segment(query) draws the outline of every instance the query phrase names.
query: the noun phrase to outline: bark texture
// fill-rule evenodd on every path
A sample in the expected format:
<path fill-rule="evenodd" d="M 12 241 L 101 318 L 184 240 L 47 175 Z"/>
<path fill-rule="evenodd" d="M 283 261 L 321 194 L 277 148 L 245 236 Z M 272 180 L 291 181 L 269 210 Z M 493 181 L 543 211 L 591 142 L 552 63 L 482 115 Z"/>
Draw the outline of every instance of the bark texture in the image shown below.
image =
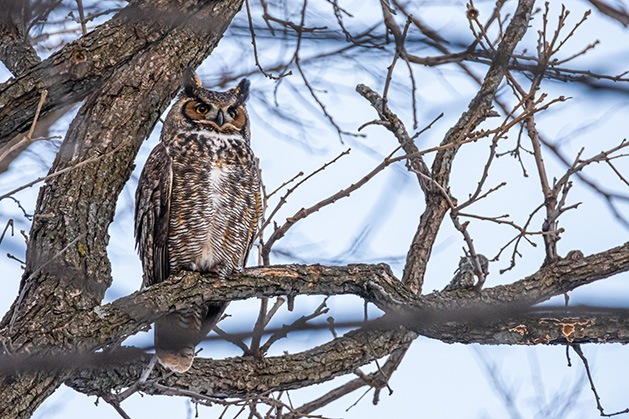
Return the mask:
<path fill-rule="evenodd" d="M 438 292 L 418 297 L 397 280 L 386 265 L 352 265 L 340 267 L 293 265 L 249 268 L 242 274 L 223 281 L 209 274 L 202 275 L 195 272 L 183 272 L 175 275 L 168 281 L 119 299 L 109 304 L 82 311 L 76 316 L 77 324 L 85 324 L 91 335 L 91 344 L 97 346 L 106 345 L 117 339 L 131 335 L 145 328 L 161 315 L 206 301 L 228 301 L 259 297 L 306 295 L 330 295 L 353 294 L 373 303 L 400 322 L 407 321 L 406 327 L 422 332 L 421 326 L 440 324 L 445 328 L 450 320 L 464 321 L 479 312 L 509 314 L 527 309 L 531 306 L 589 283 L 629 270 L 629 243 L 594 255 L 565 258 L 542 268 L 532 275 L 514 283 L 485 289 L 480 292 L 459 290 L 448 292 Z"/>
<path fill-rule="evenodd" d="M 76 325 L 76 315 L 98 305 L 111 282 L 109 261 L 106 252 L 109 225 L 113 219 L 117 198 L 133 169 L 133 161 L 138 149 L 178 90 L 183 70 L 189 66 L 196 67 L 212 51 L 241 5 L 242 1 L 164 1 L 135 2 L 99 29 L 67 46 L 31 70 L 23 77 L 6 83 L 0 90 L 2 138 L 23 131 L 30 117 L 19 108 L 31 109 L 33 100 L 41 89 L 48 88 L 51 99 L 45 107 L 47 111 L 72 101 L 87 98 L 70 127 L 52 168 L 51 173 L 91 159 L 90 163 L 49 180 L 40 191 L 27 254 L 27 264 L 18 299 L 2 322 L 4 344 L 12 354 L 36 349 L 41 353 L 56 353 L 63 350 L 92 348 L 91 343 L 67 332 L 68 325 Z M 39 404 L 68 377 L 67 372 L 55 373 L 49 371 L 1 377 L 0 386 L 0 417 L 29 417 Z"/>
<path fill-rule="evenodd" d="M 457 291 L 418 296 L 406 289 L 384 265 L 354 265 L 339 267 L 290 265 L 247 269 L 244 274 L 227 280 L 191 272 L 181 273 L 168 281 L 80 314 L 85 329 L 94 332 L 93 336 L 82 336 L 83 341 L 93 339 L 94 347 L 103 347 L 116 338 L 124 337 L 143 329 L 161 315 L 204 300 L 222 301 L 264 296 L 307 294 L 331 295 L 356 294 L 372 302 L 388 313 L 384 318 L 308 351 L 288 356 L 267 358 L 243 357 L 221 360 L 197 359 L 190 373 L 169 377 L 163 385 L 214 397 L 237 397 L 253 393 L 297 388 L 326 381 L 393 352 L 421 335 L 452 343 L 508 344 L 515 345 L 597 343 L 629 343 L 629 322 L 626 310 L 579 309 L 553 310 L 547 307 L 528 312 L 529 306 L 583 285 L 629 269 L 629 243 L 622 246 L 587 257 L 567 258 L 542 268 L 535 274 L 509 285 L 493 287 L 479 293 Z M 86 365 L 97 365 L 73 373 L 66 383 L 87 394 L 102 394 L 131 385 L 138 380 L 149 359 L 148 355 L 135 352 L 121 353 L 104 360 L 87 358 Z M 144 390 L 149 393 L 170 394 L 167 390 L 147 386 Z M 46 369 L 55 361 L 50 361 L 41 363 Z"/>
<path fill-rule="evenodd" d="M 230 23 L 229 13 L 225 14 L 225 21 L 219 13 L 212 14 L 209 9 L 216 8 L 217 13 L 222 11 L 227 1 L 216 2 L 183 0 L 141 0 L 133 2 L 123 10 L 88 34 L 68 44 L 25 73 L 0 85 L 0 148 L 13 137 L 28 130 L 34 116 L 41 91 L 48 90 L 48 97 L 41 111 L 42 118 L 55 109 L 79 102 L 94 92 L 116 72 L 126 67 L 154 49 L 165 48 L 164 40 L 176 29 L 179 33 L 179 39 L 183 44 L 171 43 L 169 47 L 170 59 L 175 65 L 180 59 L 180 54 L 185 57 L 190 55 L 184 46 L 193 43 L 206 36 L 209 28 L 218 29 L 222 22 Z M 182 31 L 184 22 L 191 39 L 184 39 Z M 145 77 L 151 76 L 150 71 L 144 73 Z M 232 2 L 240 6 L 242 2 Z M 161 64 L 155 60 L 154 65 Z"/>
<path fill-rule="evenodd" d="M 359 329 L 331 342 L 301 353 L 269 358 L 240 357 L 221 360 L 197 358 L 191 370 L 185 374 L 169 377 L 161 382 L 172 389 L 167 390 L 146 385 L 142 390 L 149 394 L 174 394 L 173 389 L 190 391 L 212 397 L 243 397 L 251 394 L 298 388 L 327 381 L 341 375 L 353 372 L 357 367 L 394 352 L 398 348 L 403 348 L 416 338 L 417 334 L 407 330 L 396 329 L 393 324 L 387 324 L 387 328 Z M 496 322 L 450 324 L 440 328 L 437 339 L 450 343 L 508 344 L 535 345 L 541 344 L 562 345 L 585 343 L 629 343 L 629 322 L 627 312 L 566 317 L 557 317 L 555 313 L 535 313 L 510 320 L 503 318 Z M 112 391 L 119 391 L 136 383 L 150 360 L 150 355 L 130 350 L 130 354 L 120 353 L 110 360 L 93 359 L 94 366 L 81 369 L 64 383 L 76 390 L 89 395 L 106 395 Z M 367 384 L 361 379 L 357 379 L 349 392 Z M 162 376 L 165 371 L 156 370 L 150 378 Z"/>
<path fill-rule="evenodd" d="M 580 286 L 629 269 L 629 243 L 622 246 L 586 257 L 575 255 L 542 268 L 534 274 L 512 284 L 490 288 L 479 293 L 455 291 L 418 296 L 408 290 L 393 276 L 386 265 L 354 265 L 338 267 L 290 265 L 247 269 L 244 274 L 225 280 L 192 272 L 183 272 L 169 280 L 106 305 L 78 313 L 70 332 L 97 349 L 144 329 L 161 315 L 207 300 L 220 301 L 266 296 L 313 294 L 324 295 L 353 294 L 372 302 L 388 313 L 384 318 L 308 351 L 288 356 L 267 358 L 244 357 L 222 360 L 197 359 L 190 373 L 170 377 L 164 384 L 169 387 L 217 397 L 237 397 L 253 393 L 297 388 L 325 381 L 350 372 L 360 366 L 386 355 L 407 344 L 420 334 L 450 343 L 517 344 L 629 343 L 629 322 L 626 310 L 610 311 L 572 308 L 565 310 L 538 309 L 529 313 L 529 306 Z M 129 349 L 101 359 L 78 353 L 71 357 L 75 368 L 83 360 L 85 367 L 66 375 L 67 384 L 82 392 L 101 395 L 131 385 L 138 380 L 148 361 L 147 354 Z M 55 359 L 24 358 L 15 363 L 16 370 L 23 370 L 29 363 L 45 369 L 68 362 L 68 356 Z M 144 392 L 167 394 L 173 391 L 146 386 Z"/>
<path fill-rule="evenodd" d="M 34 49 L 30 44 L 27 30 L 28 24 L 26 13 L 26 1 L 22 0 L 8 1 L 0 15 L 0 59 L 11 73 L 15 75 L 20 75 L 41 61 Z"/>
<path fill-rule="evenodd" d="M 399 328 L 391 330 L 372 328 L 368 330 L 354 331 L 323 345 L 295 354 L 260 359 L 255 357 L 239 357 L 222 360 L 197 359 L 187 374 L 174 375 L 161 382 L 165 385 L 180 390 L 185 390 L 216 397 L 239 397 L 279 390 L 295 389 L 327 381 L 339 376 L 353 372 L 360 365 L 364 365 L 389 354 L 394 348 L 412 341 L 417 335 Z M 132 384 L 138 380 L 150 357 L 146 355 L 122 365 L 109 365 L 103 368 L 83 369 L 65 383 L 86 394 L 100 395 L 112 390 L 119 390 Z M 145 391 L 150 394 L 169 394 L 168 391 L 146 385 Z M 156 370 L 151 377 L 158 377 L 164 374 L 164 370 Z"/>

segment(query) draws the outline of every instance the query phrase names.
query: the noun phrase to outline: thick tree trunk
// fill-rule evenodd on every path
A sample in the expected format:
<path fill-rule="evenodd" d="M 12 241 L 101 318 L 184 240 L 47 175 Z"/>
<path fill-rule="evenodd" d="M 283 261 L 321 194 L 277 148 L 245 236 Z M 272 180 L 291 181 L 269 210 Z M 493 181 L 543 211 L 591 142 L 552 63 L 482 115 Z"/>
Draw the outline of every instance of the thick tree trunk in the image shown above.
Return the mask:
<path fill-rule="evenodd" d="M 168 1 L 136 2 L 98 30 L 98 34 L 82 38 L 36 67 L 42 82 L 30 87 L 31 92 L 45 87 L 45 74 L 61 60 L 68 69 L 63 73 L 72 88 L 89 95 L 70 127 L 50 173 L 86 162 L 77 168 L 50 179 L 40 191 L 27 253 L 27 266 L 21 285 L 20 296 L 2 322 L 3 341 L 10 353 L 17 354 L 35 350 L 40 354 L 52 354 L 67 350 L 88 349 L 90 339 L 84 339 L 91 331 L 74 322 L 76 314 L 98 305 L 111 282 L 109 261 L 106 252 L 109 225 L 113 219 L 117 198 L 133 169 L 133 161 L 140 146 L 179 89 L 182 71 L 189 66 L 197 67 L 210 53 L 243 3 L 238 0 L 216 1 Z M 0 380 L 0 418 L 27 417 L 67 378 L 67 373 L 47 371 L 6 376 Z M 24 126 L 25 122 L 3 113 L 3 127 L 12 133 Z M 4 111 L 22 108 L 23 104 L 3 107 Z M 19 88 L 19 79 L 4 89 Z M 81 94 L 75 95 L 70 100 L 80 100 Z M 59 100 L 65 100 L 65 94 L 60 92 Z M 9 97 L 2 91 L 2 99 Z M 59 101 L 48 105 L 59 106 Z"/>

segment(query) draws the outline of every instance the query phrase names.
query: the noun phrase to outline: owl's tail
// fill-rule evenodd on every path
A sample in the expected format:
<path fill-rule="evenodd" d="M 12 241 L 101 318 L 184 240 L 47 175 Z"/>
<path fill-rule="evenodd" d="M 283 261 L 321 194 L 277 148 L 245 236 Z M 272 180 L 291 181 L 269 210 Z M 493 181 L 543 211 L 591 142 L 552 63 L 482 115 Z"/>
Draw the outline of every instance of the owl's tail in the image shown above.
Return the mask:
<path fill-rule="evenodd" d="M 227 305 L 228 304 L 211 304 L 165 315 L 155 323 L 155 348 L 159 363 L 167 369 L 177 372 L 185 372 L 191 367 L 195 354 L 195 346 L 203 340 L 220 319 Z"/>

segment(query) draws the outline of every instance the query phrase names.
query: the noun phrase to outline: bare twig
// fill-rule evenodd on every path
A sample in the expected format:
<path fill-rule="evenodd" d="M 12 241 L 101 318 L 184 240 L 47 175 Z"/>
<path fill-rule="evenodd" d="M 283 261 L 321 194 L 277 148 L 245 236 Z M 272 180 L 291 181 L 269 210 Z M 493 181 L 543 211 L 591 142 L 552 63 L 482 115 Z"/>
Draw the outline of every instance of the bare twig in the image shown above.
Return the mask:
<path fill-rule="evenodd" d="M 285 194 L 280 198 L 280 200 L 269 216 L 262 225 L 257 235 L 259 237 L 273 219 L 276 214 L 287 201 L 288 196 L 292 194 L 295 190 L 311 178 L 339 160 L 342 157 L 350 153 L 351 149 L 348 148 L 333 159 L 312 172 L 291 188 L 289 188 Z M 270 195 L 267 198 L 298 177 L 303 175 L 303 172 L 300 172 L 290 180 L 286 182 L 278 188 Z M 270 246 L 267 242 L 263 248 L 264 252 L 268 253 L 267 249 L 270 250 Z"/>
<path fill-rule="evenodd" d="M 286 186 L 294 181 L 299 177 L 304 175 L 305 174 L 301 171 L 294 176 L 294 177 L 283 183 L 273 191 L 265 197 L 268 199 L 273 196 L 273 195 L 279 191 L 285 186 Z"/>
<path fill-rule="evenodd" d="M 623 176 L 611 162 L 610 160 L 606 160 L 606 162 L 610 167 L 623 182 L 628 186 L 629 186 L 629 181 L 624 177 Z"/>
<path fill-rule="evenodd" d="M 249 349 L 247 353 L 249 355 L 260 356 L 265 352 L 260 350 L 260 343 L 266 322 L 267 313 L 268 305 L 268 298 L 265 297 L 260 299 L 260 309 L 259 313 L 258 318 L 255 324 L 251 342 Z"/>
<path fill-rule="evenodd" d="M 82 0 L 76 0 L 77 5 L 78 9 L 80 22 L 81 26 L 82 34 L 85 35 L 87 34 L 86 20 L 85 19 L 83 7 Z"/>
<path fill-rule="evenodd" d="M 145 368 L 140 377 L 136 382 L 120 394 L 110 395 L 108 397 L 108 403 L 114 402 L 118 404 L 118 405 L 140 389 L 147 381 L 157 362 L 157 355 L 153 354 L 148 364 Z"/>
<path fill-rule="evenodd" d="M 10 226 L 11 228 L 11 236 L 15 235 L 14 234 L 14 223 L 13 219 L 9 219 L 0 237 L 0 244 L 1 244 L 7 231 Z"/>
<path fill-rule="evenodd" d="M 591 374 L 590 367 L 588 361 L 583 352 L 578 344 L 574 344 L 576 345 L 571 345 L 572 348 L 582 361 L 594 396 L 596 401 L 597 408 L 599 411 L 601 417 L 610 417 L 619 415 L 629 413 L 629 408 L 610 414 L 606 414 L 602 405 L 601 406 L 600 398 L 597 391 Z"/>
<path fill-rule="evenodd" d="M 286 301 L 285 298 L 281 297 L 277 297 L 276 301 L 273 306 L 268 312 L 266 317 L 264 320 L 264 324 L 265 328 L 268 325 L 272 318 L 277 312 L 284 303 Z"/>
<path fill-rule="evenodd" d="M 283 325 L 280 331 L 277 332 L 270 336 L 264 344 L 260 349 L 260 353 L 264 354 L 268 351 L 272 344 L 281 339 L 287 336 L 287 334 L 294 330 L 301 328 L 309 321 L 322 315 L 327 313 L 329 310 L 326 305 L 327 301 L 327 297 L 315 310 L 313 313 L 307 316 L 303 316 L 298 319 L 289 325 Z"/>
<path fill-rule="evenodd" d="M 218 336 L 227 341 L 239 347 L 243 352 L 243 353 L 247 353 L 249 351 L 249 347 L 243 342 L 243 340 L 233 336 L 230 334 L 224 331 L 219 327 L 215 326 L 213 330 L 217 333 Z"/>
<path fill-rule="evenodd" d="M 456 205 L 454 202 L 455 200 L 441 185 L 432 178 L 428 178 L 427 180 L 433 183 L 436 187 L 442 193 L 450 208 L 450 215 L 456 229 L 461 232 L 468 247 L 474 266 L 474 272 L 478 278 L 478 282 L 475 290 L 480 291 L 486 279 L 486 273 L 482 268 L 471 237 L 467 229 L 469 222 L 461 224 L 458 217 L 459 216 Z M 417 173 L 422 177 L 426 175 L 421 173 Z"/>
<path fill-rule="evenodd" d="M 607 3 L 601 0 L 587 0 L 594 6 L 602 13 L 619 22 L 626 28 L 629 24 L 629 15 L 626 10 L 620 10 L 615 8 L 611 6 Z"/>
<path fill-rule="evenodd" d="M 117 147 L 113 150 L 107 153 L 103 154 L 87 159 L 76 164 L 57 171 L 46 176 L 38 178 L 30 182 L 12 190 L 0 196 L 0 201 L 20 191 L 36 184 L 42 181 L 48 180 L 63 174 L 79 168 L 87 164 L 92 163 L 99 160 L 112 155 L 121 150 L 125 146 L 129 144 L 123 143 Z"/>
<path fill-rule="evenodd" d="M 7 253 L 7 257 L 10 259 L 12 259 L 20 263 L 21 264 L 26 265 L 26 262 L 13 255 L 9 253 Z"/>
<path fill-rule="evenodd" d="M 40 100 L 37 107 L 31 126 L 26 136 L 19 141 L 14 144 L 9 143 L 0 150 L 0 162 L 4 160 L 7 156 L 19 148 L 26 147 L 35 141 L 32 137 L 34 131 L 43 105 L 47 96 L 48 92 L 46 89 L 41 92 Z M 43 139 L 58 138 L 56 137 L 50 137 L 48 138 L 41 138 Z"/>
<path fill-rule="evenodd" d="M 264 75 L 268 78 L 273 80 L 277 80 L 291 74 L 291 72 L 286 72 L 282 73 L 278 76 L 274 76 L 271 74 L 266 72 L 262 66 L 259 61 L 259 57 L 257 49 L 257 45 L 255 35 L 255 30 L 254 30 L 249 2 L 249 0 L 245 0 L 245 4 L 246 8 L 249 27 L 251 35 L 251 42 L 253 46 L 254 53 L 254 57 L 256 65 Z"/>
<path fill-rule="evenodd" d="M 8 197 L 15 202 L 18 207 L 22 212 L 25 218 L 32 222 L 33 219 L 33 215 L 28 213 L 19 200 L 12 196 Z"/>
<path fill-rule="evenodd" d="M 373 386 L 382 385 L 379 383 L 391 376 L 401 362 L 406 352 L 410 346 L 410 344 L 402 345 L 392 352 L 382 369 L 370 374 L 367 376 L 362 376 L 334 389 L 322 396 L 311 402 L 307 403 L 296 409 L 297 412 L 310 413 L 366 385 Z M 296 416 L 290 416 L 291 419 L 296 418 Z"/>
<path fill-rule="evenodd" d="M 550 188 L 542 156 L 538 134 L 536 129 L 533 115 L 531 113 L 526 119 L 526 125 L 533 147 L 533 151 L 544 198 L 544 205 L 546 206 L 547 214 L 544 230 L 547 231 L 556 230 L 556 213 L 557 197 Z M 546 253 L 545 263 L 550 263 L 558 258 L 556 244 L 559 239 L 558 235 L 546 235 L 544 238 Z"/>
<path fill-rule="evenodd" d="M 303 208 L 296 213 L 291 217 L 286 219 L 286 221 L 281 227 L 277 227 L 264 245 L 263 252 L 263 259 L 268 260 L 270 250 L 276 241 L 282 238 L 291 227 L 297 222 L 318 211 L 324 207 L 333 203 L 340 199 L 350 196 L 350 194 L 362 186 L 370 180 L 378 173 L 398 159 L 392 159 L 392 155 L 399 149 L 397 149 L 387 157 L 379 165 L 357 182 L 308 208 Z"/>
<path fill-rule="evenodd" d="M 102 397 L 105 401 L 113 407 L 123 419 L 131 419 L 131 418 L 121 407 L 119 402 L 107 397 Z"/>

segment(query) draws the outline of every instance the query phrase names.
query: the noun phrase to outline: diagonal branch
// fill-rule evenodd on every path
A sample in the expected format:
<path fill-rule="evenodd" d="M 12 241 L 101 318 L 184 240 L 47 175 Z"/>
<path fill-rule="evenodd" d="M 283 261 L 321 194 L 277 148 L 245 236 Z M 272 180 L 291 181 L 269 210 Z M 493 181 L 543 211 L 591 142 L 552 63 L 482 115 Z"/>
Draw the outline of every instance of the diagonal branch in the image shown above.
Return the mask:
<path fill-rule="evenodd" d="M 629 26 L 629 15 L 626 10 L 614 8 L 614 7 L 601 0 L 588 0 L 593 6 L 597 8 L 600 12 L 617 21 L 625 27 Z"/>
<path fill-rule="evenodd" d="M 490 67 L 485 77 L 480 89 L 458 121 L 447 133 L 441 145 L 459 142 L 478 126 L 486 117 L 491 109 L 497 90 L 503 79 L 508 67 L 509 61 L 517 44 L 527 31 L 534 0 L 520 0 L 512 19 L 506 30 Z M 440 226 L 449 207 L 445 199 L 437 188 L 426 195 L 426 208 L 420 219 L 419 225 L 408 252 L 406 265 L 404 269 L 403 281 L 415 292 L 421 292 L 427 263 Z M 458 151 L 459 147 L 438 151 L 432 166 L 432 178 L 447 191 L 453 161 Z"/>
<path fill-rule="evenodd" d="M 41 61 L 35 50 L 29 43 L 28 30 L 28 23 L 25 18 L 27 2 L 22 0 L 7 1 L 3 3 L 4 9 L 0 15 L 0 59 L 11 73 L 16 76 L 22 75 L 29 69 Z"/>
<path fill-rule="evenodd" d="M 33 119 L 40 93 L 44 89 L 48 90 L 48 98 L 41 111 L 42 118 L 54 111 L 85 99 L 88 95 L 111 78 L 115 71 L 125 66 L 137 55 L 156 47 L 170 31 L 195 12 L 207 6 L 208 1 L 194 2 L 180 2 L 140 0 L 132 3 L 111 19 L 80 39 L 68 44 L 29 71 L 0 85 L 0 148 L 17 135 L 27 131 Z"/>

